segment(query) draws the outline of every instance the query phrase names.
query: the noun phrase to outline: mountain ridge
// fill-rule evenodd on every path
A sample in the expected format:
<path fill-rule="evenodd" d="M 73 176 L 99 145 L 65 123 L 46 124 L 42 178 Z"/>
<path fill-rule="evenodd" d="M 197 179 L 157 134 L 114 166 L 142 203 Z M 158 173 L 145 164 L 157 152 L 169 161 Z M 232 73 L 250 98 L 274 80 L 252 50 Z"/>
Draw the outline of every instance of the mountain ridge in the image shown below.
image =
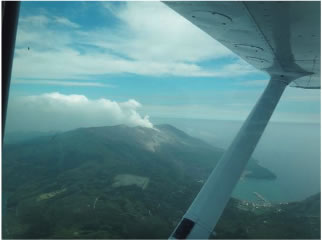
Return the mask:
<path fill-rule="evenodd" d="M 146 155 L 152 158 L 151 153 L 161 153 L 163 159 L 168 158 L 174 159 L 177 164 L 186 167 L 188 163 L 191 164 L 190 173 L 195 171 L 193 168 L 199 169 L 200 162 L 208 169 L 204 175 L 204 179 L 209 174 L 224 151 L 219 148 L 214 147 L 200 139 L 190 136 L 184 132 L 168 124 L 162 124 L 154 126 L 157 128 L 131 127 L 123 125 L 83 128 L 79 128 L 72 130 L 58 133 L 52 136 L 43 136 L 26 141 L 14 144 L 5 144 L 7 149 L 15 148 L 17 146 L 21 146 L 24 150 L 27 146 L 31 147 L 36 144 L 42 147 L 43 151 L 46 147 L 50 151 L 52 156 L 59 152 L 72 151 L 79 153 L 97 155 L 101 152 L 116 157 L 123 156 L 132 160 L 133 156 L 129 156 L 126 151 L 135 151 L 139 149 L 143 151 L 147 151 Z M 276 176 L 268 170 L 262 167 L 252 158 L 248 164 L 249 170 L 245 177 L 250 177 L 270 179 L 274 179 Z M 32 157 L 37 159 L 37 156 Z"/>
<path fill-rule="evenodd" d="M 167 238 L 193 200 L 224 151 L 222 151 L 169 125 L 156 125 L 156 129 L 119 125 L 114 126 L 87 128 L 81 128 L 49 136 L 44 136 L 20 143 L 4 145 L 3 156 L 3 190 L 6 196 L 5 212 L 3 223 L 5 238 Z M 229 232 L 226 222 L 219 230 L 218 236 L 235 234 L 234 237 L 245 232 Z M 236 204 L 230 205 L 229 210 L 236 214 L 240 201 L 234 200 Z M 249 167 L 260 167 L 252 158 Z"/>

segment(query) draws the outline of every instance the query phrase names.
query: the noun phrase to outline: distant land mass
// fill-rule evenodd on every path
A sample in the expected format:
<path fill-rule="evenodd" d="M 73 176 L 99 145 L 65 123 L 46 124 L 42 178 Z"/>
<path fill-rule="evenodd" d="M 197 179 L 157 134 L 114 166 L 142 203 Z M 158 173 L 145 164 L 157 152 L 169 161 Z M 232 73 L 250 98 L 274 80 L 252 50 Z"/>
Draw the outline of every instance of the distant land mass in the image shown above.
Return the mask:
<path fill-rule="evenodd" d="M 149 128 L 137 127 L 132 128 L 125 125 L 117 125 L 119 126 L 106 127 L 102 127 L 92 128 L 97 130 L 101 129 L 105 131 L 118 131 L 119 136 L 117 137 L 122 137 L 122 133 L 124 136 L 124 131 L 132 130 L 125 134 L 132 134 L 131 139 L 123 138 L 124 143 L 128 145 L 132 145 L 138 141 L 143 147 L 149 150 L 149 146 L 153 148 L 152 144 L 156 141 L 156 138 L 162 138 L 160 132 L 152 131 Z M 163 134 L 168 133 L 168 134 L 172 131 L 182 139 L 177 138 L 177 143 L 189 140 L 193 146 L 201 146 L 207 152 L 213 152 L 213 155 L 209 154 L 206 157 L 203 161 L 211 165 L 210 171 L 215 165 L 224 151 L 223 149 L 217 148 L 199 139 L 192 137 L 188 135 L 182 131 L 170 125 L 164 124 L 160 125 L 156 125 L 156 129 L 160 129 L 163 130 Z M 52 139 L 63 132 L 52 131 L 48 132 L 31 131 L 33 132 L 10 132 L 5 135 L 4 143 L 7 145 L 14 144 L 21 144 L 36 141 L 40 139 Z M 262 167 L 255 159 L 251 159 L 242 177 L 251 178 L 273 180 L 277 177 L 275 174 L 266 168 Z M 140 140 L 139 137 L 142 137 L 138 131 L 138 129 L 145 129 L 147 136 L 143 136 L 146 142 Z M 191 150 L 187 150 L 187 145 L 183 147 L 183 149 L 179 150 L 179 145 L 176 145 L 179 151 L 189 152 Z M 85 128 L 81 128 L 73 131 L 81 131 L 81 129 L 87 129 Z M 165 141 L 159 143 L 162 145 L 166 145 Z M 67 132 L 73 132 L 72 130 Z M 171 145 L 171 142 L 167 143 Z M 161 147 L 159 150 L 162 151 Z"/>
<path fill-rule="evenodd" d="M 167 238 L 171 233 L 196 195 L 223 153 L 222 149 L 216 148 L 169 125 L 156 125 L 154 129 L 139 127 L 128 127 L 124 125 L 117 126 L 84 128 L 26 139 L 5 144 L 3 151 L 3 226 L 3 238 L 10 238 Z M 320 199 L 319 195 L 302 202 L 283 205 L 257 204 L 231 199 L 215 231 L 218 238 L 256 238 L 260 236 L 264 238 L 292 238 L 295 229 L 299 238 L 319 238 L 319 204 Z M 243 176 L 264 179 L 274 179 L 275 175 L 251 159 Z M 266 221 L 264 227 L 258 227 L 259 221 Z M 298 225 L 299 220 L 310 223 Z"/>

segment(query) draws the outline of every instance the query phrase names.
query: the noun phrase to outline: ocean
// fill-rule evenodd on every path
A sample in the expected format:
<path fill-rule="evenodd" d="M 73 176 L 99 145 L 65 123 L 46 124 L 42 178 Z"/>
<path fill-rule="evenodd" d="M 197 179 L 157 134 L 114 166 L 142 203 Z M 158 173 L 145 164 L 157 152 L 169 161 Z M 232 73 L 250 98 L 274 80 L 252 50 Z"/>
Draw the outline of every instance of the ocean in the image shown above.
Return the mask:
<path fill-rule="evenodd" d="M 320 124 L 310 123 L 300 123 L 270 122 L 267 127 L 252 156 L 259 161 L 260 165 L 269 169 L 277 175 L 276 180 L 242 179 L 236 186 L 232 195 L 239 199 L 251 201 L 258 201 L 254 193 L 255 192 L 259 193 L 272 203 L 298 201 L 320 192 L 321 184 L 320 176 L 321 162 L 320 152 L 321 148 L 320 135 Z M 227 149 L 243 123 L 240 121 L 234 121 L 212 120 L 188 119 L 150 118 L 154 124 L 169 123 L 191 135 L 199 138 L 217 147 Z"/>

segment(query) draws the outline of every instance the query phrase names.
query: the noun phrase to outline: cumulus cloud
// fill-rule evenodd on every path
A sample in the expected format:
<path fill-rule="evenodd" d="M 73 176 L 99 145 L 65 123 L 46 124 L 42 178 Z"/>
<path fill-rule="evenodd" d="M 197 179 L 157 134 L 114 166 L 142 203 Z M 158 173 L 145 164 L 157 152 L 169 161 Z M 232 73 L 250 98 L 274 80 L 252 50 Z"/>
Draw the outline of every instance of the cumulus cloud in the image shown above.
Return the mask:
<path fill-rule="evenodd" d="M 110 125 L 125 124 L 129 126 L 139 126 L 151 128 L 154 127 L 149 120 L 149 116 L 142 117 L 136 110 L 141 107 L 140 103 L 133 99 L 123 102 L 117 102 L 105 98 L 97 99 L 90 99 L 83 95 L 71 94 L 73 95 L 66 95 L 56 92 L 38 95 L 14 97 L 9 103 L 7 126 L 8 131 L 36 131 L 67 130 L 81 127 L 104 126 Z"/>

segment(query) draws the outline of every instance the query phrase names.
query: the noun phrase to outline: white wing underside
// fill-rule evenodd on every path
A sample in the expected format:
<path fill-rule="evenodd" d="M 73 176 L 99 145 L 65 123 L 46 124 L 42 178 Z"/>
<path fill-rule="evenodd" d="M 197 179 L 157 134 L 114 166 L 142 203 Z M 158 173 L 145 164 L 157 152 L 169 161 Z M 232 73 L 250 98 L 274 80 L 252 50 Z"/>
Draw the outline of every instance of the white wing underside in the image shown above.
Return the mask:
<path fill-rule="evenodd" d="M 281 2 L 238 2 L 234 1 L 222 2 L 215 1 L 213 2 L 166 2 L 164 3 L 234 52 L 246 61 L 258 69 L 265 71 L 271 75 L 282 75 L 294 79 L 290 86 L 302 88 L 320 88 L 320 2 L 309 2 L 305 1 L 297 2 L 291 2 L 287 1 Z"/>
<path fill-rule="evenodd" d="M 204 31 L 230 49 L 246 61 L 257 68 L 267 72 L 271 77 L 269 83 L 231 144 L 225 152 L 185 214 L 170 238 L 181 239 L 194 239 L 208 238 L 216 225 L 245 167 L 269 121 L 287 85 L 301 88 L 320 89 L 320 2 L 243 2 L 231 1 L 229 2 L 164 2 L 170 7 Z"/>

